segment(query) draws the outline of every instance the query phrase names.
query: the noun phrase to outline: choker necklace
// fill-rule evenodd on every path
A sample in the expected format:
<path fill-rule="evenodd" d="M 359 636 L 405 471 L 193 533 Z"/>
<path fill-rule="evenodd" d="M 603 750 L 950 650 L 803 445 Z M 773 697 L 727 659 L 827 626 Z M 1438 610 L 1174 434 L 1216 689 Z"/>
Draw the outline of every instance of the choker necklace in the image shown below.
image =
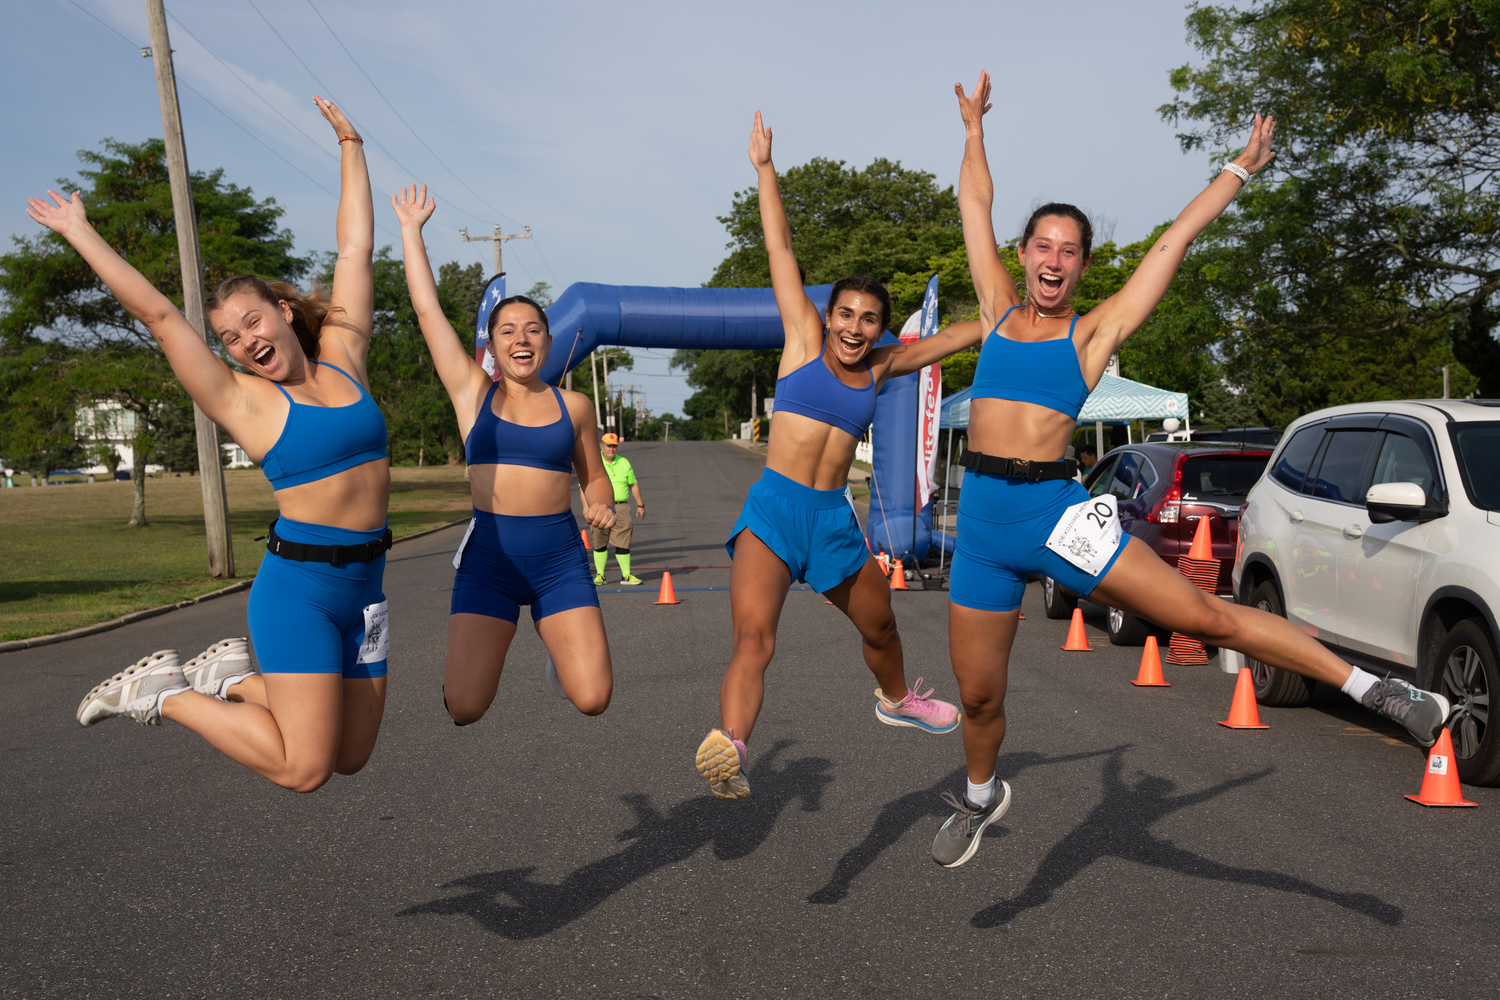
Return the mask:
<path fill-rule="evenodd" d="M 1039 318 L 1049 319 L 1065 317 L 1073 312 L 1070 308 L 1062 312 L 1055 314 L 1046 314 L 1037 306 L 1033 303 L 1028 301 L 1027 304 L 1036 313 Z"/>

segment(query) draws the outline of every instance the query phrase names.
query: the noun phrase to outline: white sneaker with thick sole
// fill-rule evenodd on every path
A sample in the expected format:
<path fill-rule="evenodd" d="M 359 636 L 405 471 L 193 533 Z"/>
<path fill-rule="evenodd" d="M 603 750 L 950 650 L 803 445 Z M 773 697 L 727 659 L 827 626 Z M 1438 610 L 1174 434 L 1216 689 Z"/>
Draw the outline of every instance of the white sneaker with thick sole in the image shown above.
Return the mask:
<path fill-rule="evenodd" d="M 160 705 L 165 695 L 191 689 L 181 666 L 176 649 L 153 653 L 93 688 L 82 700 L 76 712 L 77 720 L 85 727 L 114 716 L 128 716 L 143 725 L 161 725 Z"/>
<path fill-rule="evenodd" d="M 223 700 L 225 690 L 257 672 L 251 662 L 248 639 L 243 637 L 223 639 L 214 644 L 184 665 L 183 669 L 186 679 L 195 691 Z"/>

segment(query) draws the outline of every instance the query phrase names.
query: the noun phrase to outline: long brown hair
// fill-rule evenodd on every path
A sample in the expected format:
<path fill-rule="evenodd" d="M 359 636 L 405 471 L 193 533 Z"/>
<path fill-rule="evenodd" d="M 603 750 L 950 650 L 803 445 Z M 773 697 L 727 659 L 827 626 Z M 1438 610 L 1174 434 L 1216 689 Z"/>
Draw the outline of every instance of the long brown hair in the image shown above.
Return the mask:
<path fill-rule="evenodd" d="M 291 326 L 306 357 L 316 359 L 319 353 L 320 331 L 330 312 L 330 305 L 324 289 L 316 285 L 311 292 L 303 293 L 291 284 L 280 281 L 267 282 L 252 274 L 240 274 L 227 279 L 218 285 L 206 303 L 206 312 L 211 313 L 223 307 L 228 297 L 241 292 L 251 291 L 271 306 L 277 306 L 280 301 L 285 301 L 292 311 Z"/>

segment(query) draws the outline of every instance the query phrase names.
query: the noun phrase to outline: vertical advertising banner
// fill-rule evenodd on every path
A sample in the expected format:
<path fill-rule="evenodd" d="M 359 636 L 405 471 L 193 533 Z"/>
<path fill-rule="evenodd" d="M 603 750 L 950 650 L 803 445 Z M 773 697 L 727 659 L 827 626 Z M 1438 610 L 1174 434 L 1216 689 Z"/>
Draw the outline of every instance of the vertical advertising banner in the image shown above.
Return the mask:
<path fill-rule="evenodd" d="M 931 498 L 937 487 L 935 479 L 942 391 L 940 364 L 935 363 L 922 369 L 920 374 L 916 463 L 917 507 L 921 507 Z M 920 316 L 920 337 L 926 338 L 938 331 L 938 279 L 935 273 L 928 283 Z"/>
<path fill-rule="evenodd" d="M 498 302 L 505 298 L 505 276 L 501 274 L 491 279 L 484 292 L 477 313 L 475 335 L 475 360 L 492 378 L 496 378 L 496 367 L 494 357 L 489 351 L 488 321 L 490 313 Z"/>

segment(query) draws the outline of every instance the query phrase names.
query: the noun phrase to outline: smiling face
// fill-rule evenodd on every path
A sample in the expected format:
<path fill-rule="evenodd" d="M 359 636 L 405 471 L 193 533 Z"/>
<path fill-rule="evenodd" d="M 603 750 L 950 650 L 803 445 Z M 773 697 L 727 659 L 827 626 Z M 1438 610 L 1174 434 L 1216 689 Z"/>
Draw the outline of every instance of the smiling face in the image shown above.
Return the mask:
<path fill-rule="evenodd" d="M 826 341 L 836 359 L 852 368 L 870 351 L 883 333 L 883 304 L 878 297 L 870 293 L 846 290 L 841 291 L 837 299 L 830 305 L 828 319 L 829 336 Z"/>
<path fill-rule="evenodd" d="M 1077 221 L 1063 216 L 1048 215 L 1038 219 L 1030 240 L 1017 247 L 1025 272 L 1027 297 L 1036 307 L 1047 313 L 1067 308 L 1075 284 L 1087 268 L 1090 260 L 1084 255 L 1082 234 Z"/>
<path fill-rule="evenodd" d="M 225 346 L 231 358 L 245 369 L 277 382 L 285 381 L 303 368 L 306 357 L 291 325 L 292 310 L 284 301 L 270 302 L 253 291 L 245 290 L 229 295 L 208 317 L 209 325 Z"/>
<path fill-rule="evenodd" d="M 503 306 L 490 333 L 489 349 L 496 359 L 497 368 L 504 376 L 517 381 L 528 381 L 537 375 L 550 347 L 550 335 L 545 331 L 537 310 L 525 303 L 517 302 Z"/>

